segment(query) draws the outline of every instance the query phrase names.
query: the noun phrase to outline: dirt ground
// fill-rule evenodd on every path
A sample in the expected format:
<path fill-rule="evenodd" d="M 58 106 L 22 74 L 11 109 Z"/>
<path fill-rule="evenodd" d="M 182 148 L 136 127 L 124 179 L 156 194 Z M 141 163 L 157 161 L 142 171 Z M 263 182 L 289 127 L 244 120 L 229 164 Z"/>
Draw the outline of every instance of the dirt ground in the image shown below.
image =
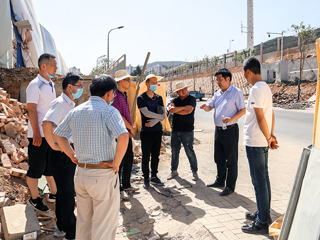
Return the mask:
<path fill-rule="evenodd" d="M 193 239 L 214 239 L 211 233 L 200 223 L 195 221 L 195 217 L 178 201 L 173 198 L 174 195 L 179 195 L 179 191 L 184 188 L 189 188 L 193 186 L 187 182 L 181 185 L 175 184 L 167 184 L 163 187 L 152 187 L 147 190 L 143 189 L 143 178 L 139 163 L 133 165 L 132 180 L 135 185 L 139 186 L 140 190 L 134 193 L 128 192 L 130 199 L 129 201 L 122 201 L 120 207 L 119 220 L 116 239 L 133 239 L 137 240 L 160 239 L 172 240 Z M 13 199 L 11 205 L 18 204 L 25 204 L 30 195 L 25 181 L 10 176 L 10 172 L 8 169 L 0 168 L 0 188 L 9 196 Z M 170 136 L 163 136 L 163 146 L 160 157 L 159 175 L 162 180 L 167 182 L 166 176 L 170 169 L 169 168 L 171 159 L 170 140 Z M 54 220 L 40 221 L 41 231 L 38 235 L 38 240 L 62 239 L 53 236 L 54 230 L 56 226 Z M 139 229 L 140 233 L 125 237 L 122 235 L 135 228 Z M 55 205 L 45 201 L 53 214 Z M 136 153 L 135 161 L 141 162 L 141 154 Z M 195 139 L 195 146 L 200 145 L 200 140 Z M 44 200 L 48 196 L 43 196 Z M 139 140 L 135 142 L 139 143 Z"/>

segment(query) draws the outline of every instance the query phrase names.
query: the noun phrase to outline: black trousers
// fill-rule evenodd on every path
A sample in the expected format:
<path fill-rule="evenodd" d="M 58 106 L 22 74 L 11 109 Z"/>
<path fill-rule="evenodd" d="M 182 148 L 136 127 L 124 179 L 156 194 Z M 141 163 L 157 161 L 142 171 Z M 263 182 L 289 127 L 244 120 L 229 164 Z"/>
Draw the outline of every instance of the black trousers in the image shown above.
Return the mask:
<path fill-rule="evenodd" d="M 52 150 L 50 147 L 49 152 L 49 164 L 52 171 L 55 182 L 57 187 L 56 202 L 56 207 L 57 227 L 62 231 L 66 232 L 65 238 L 70 239 L 74 239 L 76 230 L 76 219 L 74 213 L 75 206 L 75 202 L 74 195 L 75 197 L 74 182 L 74 175 L 76 166 L 65 153 L 58 151 Z"/>
<path fill-rule="evenodd" d="M 142 170 L 144 178 L 145 181 L 149 180 L 149 168 L 150 154 L 151 156 L 151 177 L 155 177 L 157 175 L 158 169 L 160 151 L 162 135 L 162 131 L 148 132 L 141 131 L 140 136 L 141 141 L 142 157 Z"/>
<path fill-rule="evenodd" d="M 118 175 L 119 173 L 119 182 L 122 184 L 119 184 L 120 188 L 120 191 L 127 188 L 131 186 L 130 182 L 132 167 L 134 155 L 133 157 L 132 143 L 132 140 L 133 139 L 129 138 L 128 146 L 125 154 L 120 165 Z"/>
<path fill-rule="evenodd" d="M 237 124 L 233 127 L 223 130 L 215 129 L 214 155 L 214 159 L 217 166 L 217 175 L 216 179 L 219 184 L 224 184 L 226 181 L 226 186 L 234 190 L 235 188 L 237 178 L 238 174 L 238 151 L 239 133 L 239 129 Z"/>

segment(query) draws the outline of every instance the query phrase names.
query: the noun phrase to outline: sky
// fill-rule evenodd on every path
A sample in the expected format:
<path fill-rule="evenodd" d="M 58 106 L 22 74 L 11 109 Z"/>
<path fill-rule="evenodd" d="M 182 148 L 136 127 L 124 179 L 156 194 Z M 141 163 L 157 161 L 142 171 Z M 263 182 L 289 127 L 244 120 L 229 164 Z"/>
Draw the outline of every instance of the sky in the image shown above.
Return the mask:
<path fill-rule="evenodd" d="M 69 68 L 74 66 L 81 69 L 82 74 L 88 74 L 96 64 L 98 56 L 107 55 L 107 36 L 110 29 L 124 26 L 124 28 L 114 30 L 110 33 L 109 42 L 109 58 L 115 60 L 125 54 L 127 58 L 127 65 L 143 65 L 148 52 L 151 53 L 149 63 L 157 61 L 194 61 L 202 59 L 205 55 L 212 56 L 226 54 L 231 41 L 231 51 L 244 49 L 247 45 L 247 38 L 246 33 L 241 33 L 241 21 L 247 27 L 247 0 L 231 0 L 227 1 L 215 0 L 163 0 L 159 1 L 149 0 L 63 0 L 33 0 L 38 21 L 50 32 L 54 39 L 57 47 Z M 266 32 L 277 32 L 286 31 L 285 36 L 294 35 L 293 31 L 287 31 L 292 24 L 299 25 L 301 21 L 316 28 L 320 27 L 319 15 L 320 5 L 320 0 L 272 0 L 266 1 L 254 0 L 253 6 L 254 12 L 254 43 L 255 45 L 278 36 L 273 34 L 270 39 Z"/>

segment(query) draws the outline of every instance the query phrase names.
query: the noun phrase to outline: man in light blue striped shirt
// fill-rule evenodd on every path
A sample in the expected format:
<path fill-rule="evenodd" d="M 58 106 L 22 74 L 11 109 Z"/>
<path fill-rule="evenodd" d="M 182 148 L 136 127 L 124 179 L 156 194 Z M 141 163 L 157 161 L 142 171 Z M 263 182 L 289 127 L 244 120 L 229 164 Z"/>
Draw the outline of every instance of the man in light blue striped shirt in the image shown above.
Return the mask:
<path fill-rule="evenodd" d="M 74 163 L 78 164 L 74 178 L 75 190 L 77 194 L 77 210 L 78 216 L 76 230 L 76 240 L 99 239 L 115 239 L 118 220 L 118 214 L 120 206 L 120 197 L 117 174 L 119 166 L 127 148 L 129 136 L 126 127 L 118 110 L 111 106 L 114 96 L 114 91 L 118 88 L 115 81 L 111 76 L 103 75 L 94 79 L 90 86 L 91 97 L 88 101 L 80 105 L 71 111 L 56 129 L 54 135 L 60 147 L 70 158 Z M 75 152 L 71 147 L 68 141 L 72 134 Z"/>

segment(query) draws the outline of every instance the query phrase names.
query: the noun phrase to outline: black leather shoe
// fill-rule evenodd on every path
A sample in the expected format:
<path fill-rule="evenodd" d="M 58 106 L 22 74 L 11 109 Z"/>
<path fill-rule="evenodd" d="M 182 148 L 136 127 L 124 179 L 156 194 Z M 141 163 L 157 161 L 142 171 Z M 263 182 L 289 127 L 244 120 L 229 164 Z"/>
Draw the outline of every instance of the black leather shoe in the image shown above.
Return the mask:
<path fill-rule="evenodd" d="M 264 234 L 268 234 L 269 230 L 268 232 L 269 228 L 268 223 L 264 224 L 260 223 L 260 222 L 256 220 L 251 223 L 252 224 L 242 226 L 242 230 L 244 233 L 257 234 L 255 233 Z"/>
<path fill-rule="evenodd" d="M 230 189 L 232 188 L 226 187 L 224 189 L 220 194 L 220 196 L 226 196 L 234 192 L 234 190 Z"/>
<path fill-rule="evenodd" d="M 221 184 L 216 181 L 214 183 L 206 185 L 208 186 L 206 187 L 212 187 L 221 188 L 225 186 L 224 184 Z"/>
<path fill-rule="evenodd" d="M 258 211 L 257 211 L 253 213 L 247 213 L 245 217 L 246 217 L 247 220 L 255 221 L 257 218 Z M 269 215 L 268 225 L 269 224 L 273 223 L 272 222 L 271 216 Z"/>

